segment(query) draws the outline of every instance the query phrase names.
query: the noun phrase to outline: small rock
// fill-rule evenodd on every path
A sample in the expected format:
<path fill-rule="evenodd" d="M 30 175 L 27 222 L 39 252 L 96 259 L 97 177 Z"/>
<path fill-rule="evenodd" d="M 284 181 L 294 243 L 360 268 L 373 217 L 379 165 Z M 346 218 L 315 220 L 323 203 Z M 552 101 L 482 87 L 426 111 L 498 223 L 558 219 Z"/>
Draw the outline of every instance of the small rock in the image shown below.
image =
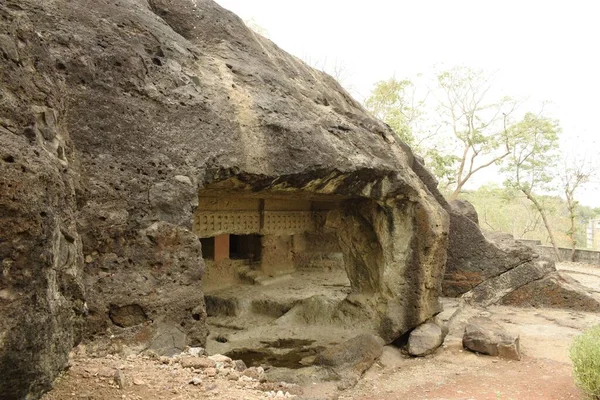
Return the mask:
<path fill-rule="evenodd" d="M 256 367 L 250 367 L 243 371 L 243 375 L 250 378 L 254 379 L 258 379 L 260 373 L 259 372 Z"/>
<path fill-rule="evenodd" d="M 171 363 L 172 359 L 169 357 L 165 356 L 161 356 L 159 359 L 159 361 L 163 364 L 167 365 Z"/>
<path fill-rule="evenodd" d="M 242 372 L 246 370 L 248 368 L 243 360 L 235 360 L 234 363 L 234 369 L 239 372 Z"/>
<path fill-rule="evenodd" d="M 84 368 L 84 371 L 88 373 L 93 376 L 94 376 L 98 375 L 99 371 L 99 369 L 95 368 Z"/>
<path fill-rule="evenodd" d="M 230 364 L 232 363 L 232 359 L 229 357 L 219 354 L 214 354 L 216 355 L 209 356 L 208 359 L 212 360 L 215 362 L 220 362 L 224 364 Z"/>
<path fill-rule="evenodd" d="M 182 367 L 187 368 L 194 368 L 199 369 L 212 368 L 216 367 L 216 362 L 208 358 L 204 357 L 188 356 L 183 356 L 179 361 Z"/>
<path fill-rule="evenodd" d="M 200 347 L 190 347 L 187 349 L 187 353 L 194 356 L 200 356 L 204 354 L 204 348 Z"/>
<path fill-rule="evenodd" d="M 232 370 L 227 376 L 228 380 L 235 381 L 239 380 L 239 379 L 241 375 L 238 371 Z"/>
<path fill-rule="evenodd" d="M 285 398 L 285 393 L 283 391 L 279 390 L 279 392 L 278 390 L 275 397 L 278 398 Z"/>
<path fill-rule="evenodd" d="M 217 374 L 217 370 L 214 368 L 206 368 L 204 371 L 207 376 L 210 377 L 215 377 Z"/>
<path fill-rule="evenodd" d="M 201 378 L 197 376 L 194 376 L 189 383 L 196 386 L 201 384 L 202 382 Z"/>
<path fill-rule="evenodd" d="M 192 185 L 192 181 L 191 180 L 188 176 L 181 175 L 177 175 L 173 178 L 178 182 L 190 185 Z"/>
<path fill-rule="evenodd" d="M 263 371 L 263 373 L 260 373 L 258 377 L 258 381 L 261 383 L 267 382 L 267 380 L 268 380 L 266 375 Z"/>
<path fill-rule="evenodd" d="M 134 378 L 133 380 L 133 384 L 136 385 L 145 385 L 145 381 L 142 381 L 144 380 L 138 378 Z"/>
<path fill-rule="evenodd" d="M 250 377 L 245 375 L 243 375 L 237 380 L 240 382 L 249 382 L 253 381 L 253 378 Z"/>
<path fill-rule="evenodd" d="M 125 375 L 121 370 L 117 370 L 114 374 L 114 381 L 120 389 L 123 389 L 125 386 Z"/>

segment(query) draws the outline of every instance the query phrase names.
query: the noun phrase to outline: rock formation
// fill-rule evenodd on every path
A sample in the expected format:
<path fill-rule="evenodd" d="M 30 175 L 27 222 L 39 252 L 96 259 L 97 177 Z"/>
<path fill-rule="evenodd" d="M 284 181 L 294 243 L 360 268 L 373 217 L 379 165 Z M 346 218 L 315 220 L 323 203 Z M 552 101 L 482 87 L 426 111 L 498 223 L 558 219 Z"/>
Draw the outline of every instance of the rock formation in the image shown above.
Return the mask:
<path fill-rule="evenodd" d="M 515 240 L 511 235 L 497 232 L 484 232 L 478 225 L 478 216 L 473 206 L 464 200 L 458 200 L 448 203 L 438 190 L 436 180 L 423 166 L 419 159 L 414 159 L 413 168 L 435 197 L 448 213 L 450 224 L 447 260 L 442 291 L 445 297 L 461 297 L 472 303 L 485 306 L 494 304 L 575 309 L 582 311 L 600 311 L 600 299 L 573 280 L 557 271 L 554 261 L 541 257 L 535 250 Z"/>
<path fill-rule="evenodd" d="M 275 344 L 286 342 L 275 330 L 297 323 L 301 331 L 325 341 L 322 334 L 340 326 L 352 335 L 375 334 L 387 344 L 437 314 L 449 239 L 445 294 L 456 295 L 476 290 L 486 280 L 498 278 L 524 264 L 548 277 L 531 252 L 489 242 L 471 219 L 452 209 L 437 191 L 435 181 L 406 145 L 398 142 L 390 128 L 372 117 L 329 76 L 310 67 L 250 30 L 240 19 L 210 0 L 6 0 L 0 3 L 0 264 L 0 391 L 5 399 L 38 398 L 66 364 L 68 351 L 83 338 L 103 337 L 107 340 L 96 351 L 176 353 L 188 346 L 205 346 L 208 333 L 207 319 L 220 317 L 219 326 L 238 332 L 236 323 L 268 321 Z M 527 286 L 543 292 L 556 281 L 528 280 L 511 298 L 527 299 Z M 287 279 L 297 296 L 266 291 Z M 214 337 L 215 343 L 231 342 L 231 336 Z"/>
<path fill-rule="evenodd" d="M 309 258 L 327 265 L 340 262 L 331 249 L 323 254 L 293 255 L 291 246 L 282 258 L 271 252 L 291 237 L 335 238 L 335 250 L 342 253 L 350 289 L 344 299 L 332 305 L 327 320 L 358 324 L 389 342 L 437 313 L 449 223 L 445 212 L 410 167 L 412 154 L 398 144 L 391 129 L 369 116 L 330 76 L 312 69 L 247 28 L 239 18 L 210 1 L 156 0 L 85 0 L 71 1 L 7 0 L 0 4 L 0 136 L 1 146 L 0 211 L 0 257 L 4 271 L 0 279 L 0 391 L 6 399 L 37 398 L 66 364 L 68 351 L 83 336 L 114 334 L 107 351 L 152 349 L 161 354 L 176 352 L 188 345 L 204 345 L 208 334 L 202 282 L 204 266 L 200 239 L 230 235 L 233 249 L 235 235 L 263 236 L 264 265 L 248 274 L 276 275 L 276 265 L 265 260 L 300 260 Z M 207 216 L 199 197 L 245 198 L 268 206 L 257 210 L 258 225 L 213 225 L 210 232 L 201 218 Z M 305 208 L 270 211 L 268 205 L 299 200 Z M 213 211 L 234 221 L 247 211 L 226 208 Z M 309 299 L 296 307 L 294 316 L 303 315 L 302 307 L 319 301 Z"/>

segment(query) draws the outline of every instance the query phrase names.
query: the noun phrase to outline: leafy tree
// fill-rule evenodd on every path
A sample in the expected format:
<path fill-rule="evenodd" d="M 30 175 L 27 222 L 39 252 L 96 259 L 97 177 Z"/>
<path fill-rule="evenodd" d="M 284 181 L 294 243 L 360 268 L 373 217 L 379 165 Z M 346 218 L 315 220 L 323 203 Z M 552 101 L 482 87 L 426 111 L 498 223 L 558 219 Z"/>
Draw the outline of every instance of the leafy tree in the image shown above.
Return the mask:
<path fill-rule="evenodd" d="M 389 125 L 403 142 L 414 148 L 418 143 L 413 127 L 417 119 L 423 115 L 423 110 L 422 108 L 424 100 L 418 101 L 415 98 L 415 86 L 412 81 L 406 79 L 399 81 L 395 77 L 385 81 L 381 81 L 377 83 L 371 95 L 365 102 L 366 108 L 374 115 Z"/>
<path fill-rule="evenodd" d="M 452 134 L 459 144 L 456 167 L 452 181 L 456 187 L 449 198 L 454 199 L 458 197 L 466 183 L 478 172 L 483 169 L 499 163 L 508 156 L 514 145 L 515 138 L 510 134 L 514 131 L 507 129 L 508 120 L 516 107 L 516 102 L 510 98 L 506 97 L 493 101 L 489 101 L 491 85 L 490 79 L 483 74 L 483 72 L 464 67 L 456 67 L 438 75 L 438 85 L 439 107 L 443 125 L 449 128 Z"/>
<path fill-rule="evenodd" d="M 491 82 L 482 72 L 463 67 L 457 67 L 441 73 L 437 77 L 435 88 L 425 90 L 421 87 L 417 87 L 411 80 L 398 80 L 394 78 L 377 83 L 370 97 L 366 100 L 365 105 L 373 114 L 388 124 L 400 138 L 426 159 L 428 165 L 443 185 L 453 187 L 450 198 L 456 198 L 473 175 L 486 168 L 499 163 L 509 154 L 514 141 L 507 127 L 508 120 L 516 107 L 516 102 L 507 97 L 492 101 L 490 92 Z M 418 96 L 422 91 L 425 95 Z"/>
<path fill-rule="evenodd" d="M 534 206 L 539 213 L 541 217 L 558 260 L 560 259 L 557 243 L 545 208 L 536 193 L 550 190 L 554 176 L 551 170 L 555 170 L 558 159 L 558 136 L 561 131 L 557 121 L 541 116 L 527 113 L 521 121 L 510 128 L 512 134 L 516 140 L 503 169 L 509 176 L 505 183 L 507 187 L 520 191 Z"/>

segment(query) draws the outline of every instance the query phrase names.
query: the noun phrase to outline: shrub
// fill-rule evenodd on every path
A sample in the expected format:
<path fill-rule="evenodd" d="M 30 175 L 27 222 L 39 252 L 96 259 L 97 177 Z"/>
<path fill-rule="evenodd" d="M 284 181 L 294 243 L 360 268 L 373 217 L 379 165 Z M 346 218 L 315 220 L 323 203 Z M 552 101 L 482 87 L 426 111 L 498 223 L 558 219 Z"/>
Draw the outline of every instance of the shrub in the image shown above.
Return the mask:
<path fill-rule="evenodd" d="M 600 400 L 600 326 L 596 326 L 587 330 L 581 335 L 576 337 L 570 348 L 570 357 L 573 363 L 573 371 L 576 383 L 591 399 Z"/>

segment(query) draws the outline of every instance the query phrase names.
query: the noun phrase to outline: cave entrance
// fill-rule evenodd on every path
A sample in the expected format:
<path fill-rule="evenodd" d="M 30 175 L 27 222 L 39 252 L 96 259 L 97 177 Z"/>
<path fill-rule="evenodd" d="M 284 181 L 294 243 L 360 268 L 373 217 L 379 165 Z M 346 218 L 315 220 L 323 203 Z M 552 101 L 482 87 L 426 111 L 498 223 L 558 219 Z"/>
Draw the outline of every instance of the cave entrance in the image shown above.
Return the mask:
<path fill-rule="evenodd" d="M 317 349 L 356 335 L 356 328 L 349 332 L 327 328 L 317 323 L 306 323 L 305 318 L 319 319 L 319 313 L 330 311 L 329 305 L 342 302 L 351 291 L 350 281 L 346 272 L 345 259 L 336 233 L 324 229 L 328 213 L 340 209 L 345 199 L 325 196 L 318 197 L 294 194 L 276 196 L 270 193 L 235 193 L 207 190 L 200 193 L 199 203 L 194 222 L 194 231 L 200 238 L 206 268 L 203 283 L 210 333 L 207 345 L 208 352 L 226 354 L 253 354 L 248 359 L 269 359 L 274 366 L 279 361 L 288 368 L 291 359 L 300 367 Z M 297 310 L 307 308 L 311 310 L 306 316 Z M 272 344 L 291 343 L 295 345 L 284 347 Z"/>

